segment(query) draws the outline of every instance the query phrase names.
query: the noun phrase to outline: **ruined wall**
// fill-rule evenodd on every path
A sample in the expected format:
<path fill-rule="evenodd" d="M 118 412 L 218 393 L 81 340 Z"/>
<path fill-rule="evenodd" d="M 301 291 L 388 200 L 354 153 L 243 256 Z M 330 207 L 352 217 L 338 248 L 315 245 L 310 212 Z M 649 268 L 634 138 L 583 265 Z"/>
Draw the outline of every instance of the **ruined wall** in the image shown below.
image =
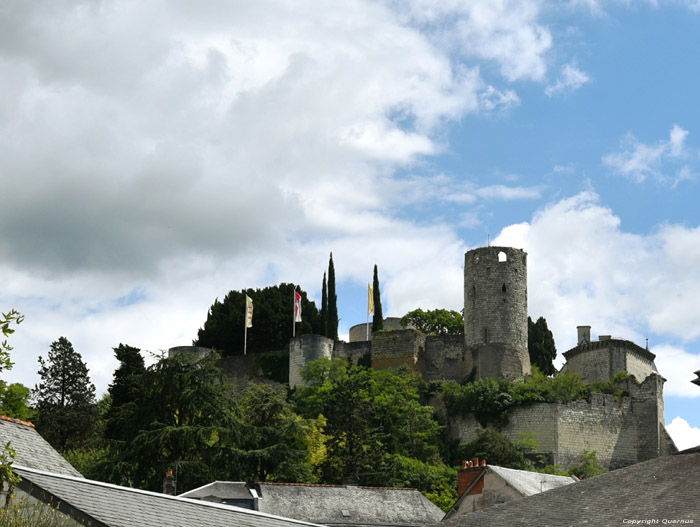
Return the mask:
<path fill-rule="evenodd" d="M 399 330 L 378 332 L 373 335 L 371 351 L 372 365 L 373 369 L 384 369 L 397 367 L 402 365 L 406 365 L 413 369 L 418 361 L 418 357 L 425 353 L 425 335 L 411 329 Z"/>
<path fill-rule="evenodd" d="M 442 380 L 452 380 L 461 382 L 468 378 L 471 369 L 464 346 L 463 335 L 443 335 L 441 336 L 427 336 L 425 340 L 425 353 L 419 356 L 418 367 L 425 381 Z"/>
<path fill-rule="evenodd" d="M 465 255 L 464 284 L 464 330 L 465 346 L 470 353 L 469 364 L 476 372 L 476 378 L 503 378 L 514 379 L 531 373 L 527 342 L 528 329 L 527 316 L 527 255 L 523 250 L 507 247 L 484 247 L 468 251 Z"/>
<path fill-rule="evenodd" d="M 568 467 L 580 463 L 583 450 L 596 451 L 598 461 L 603 468 L 612 469 L 632 464 L 641 460 L 638 454 L 638 440 L 637 417 L 633 409 L 631 398 L 624 398 L 618 403 L 611 395 L 593 394 L 591 402 L 581 401 L 566 404 L 556 403 L 538 403 L 531 406 L 516 408 L 510 414 L 508 424 L 500 431 L 512 441 L 520 439 L 523 434 L 534 434 L 541 454 L 545 454 L 548 462 Z M 450 419 L 448 434 L 451 439 L 468 442 L 476 438 L 480 426 L 473 416 L 469 415 Z"/>

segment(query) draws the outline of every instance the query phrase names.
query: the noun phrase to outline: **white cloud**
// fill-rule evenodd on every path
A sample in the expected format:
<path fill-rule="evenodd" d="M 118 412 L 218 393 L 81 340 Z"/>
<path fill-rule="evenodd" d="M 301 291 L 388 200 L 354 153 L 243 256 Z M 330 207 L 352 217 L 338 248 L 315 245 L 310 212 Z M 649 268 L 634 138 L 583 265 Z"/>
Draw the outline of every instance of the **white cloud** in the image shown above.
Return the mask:
<path fill-rule="evenodd" d="M 647 235 L 626 233 L 621 228 L 620 220 L 610 209 L 600 205 L 598 195 L 589 191 L 559 201 L 540 210 L 530 222 L 509 226 L 492 243 L 525 248 L 528 253 L 529 312 L 533 317 L 544 316 L 554 334 L 559 352 L 558 365 L 564 361 L 560 354 L 576 345 L 576 325 L 591 325 L 594 335 L 609 334 L 635 342 L 643 346 L 646 333 L 651 332 L 651 351 L 656 353 L 659 370 L 668 380 L 665 392 L 685 397 L 700 396 L 688 380 L 700 366 L 700 355 L 694 352 L 700 333 L 695 314 L 700 312 L 700 298 L 695 293 L 700 286 L 700 244 L 700 227 L 691 228 L 679 225 L 666 225 Z M 669 344 L 681 341 L 682 346 Z"/>
<path fill-rule="evenodd" d="M 550 97 L 566 93 L 570 93 L 577 90 L 582 86 L 590 81 L 590 79 L 588 75 L 580 70 L 573 64 L 567 64 L 561 67 L 560 75 L 556 82 L 552 85 L 548 85 L 545 89 L 545 94 Z"/>
<path fill-rule="evenodd" d="M 668 424 L 666 424 L 666 428 L 673 440 L 679 450 L 683 450 L 695 447 L 700 445 L 700 428 L 691 427 L 687 421 L 680 417 L 676 417 Z"/>
<path fill-rule="evenodd" d="M 675 123 L 669 134 L 669 140 L 650 145 L 641 143 L 629 132 L 621 141 L 621 147 L 619 152 L 609 154 L 603 157 L 603 163 L 617 173 L 638 182 L 642 182 L 650 177 L 662 183 L 669 183 L 676 187 L 680 181 L 694 179 L 692 168 L 686 165 L 676 169 L 674 164 L 687 158 L 687 151 L 685 141 L 689 133 Z M 675 171 L 675 175 L 668 175 Z"/>

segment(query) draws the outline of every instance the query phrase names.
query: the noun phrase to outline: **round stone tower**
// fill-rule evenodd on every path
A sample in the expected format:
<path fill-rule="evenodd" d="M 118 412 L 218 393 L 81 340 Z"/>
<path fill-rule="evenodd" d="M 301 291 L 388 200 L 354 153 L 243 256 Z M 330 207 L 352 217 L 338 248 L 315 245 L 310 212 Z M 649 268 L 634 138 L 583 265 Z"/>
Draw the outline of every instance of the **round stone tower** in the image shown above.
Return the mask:
<path fill-rule="evenodd" d="M 523 250 L 507 247 L 484 247 L 468 251 L 465 255 L 464 304 L 465 342 L 467 361 L 471 360 L 471 369 L 475 371 L 475 379 L 488 378 L 506 378 L 511 380 L 531 373 L 528 349 L 527 274 L 527 254 Z"/>

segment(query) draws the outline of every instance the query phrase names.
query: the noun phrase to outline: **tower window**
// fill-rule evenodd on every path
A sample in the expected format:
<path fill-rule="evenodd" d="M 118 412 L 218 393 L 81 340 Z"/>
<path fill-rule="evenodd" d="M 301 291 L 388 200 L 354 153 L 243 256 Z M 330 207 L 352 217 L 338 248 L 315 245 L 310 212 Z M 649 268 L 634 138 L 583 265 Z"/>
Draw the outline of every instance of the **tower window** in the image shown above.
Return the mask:
<path fill-rule="evenodd" d="M 505 294 L 506 290 L 506 285 L 507 284 L 503 283 L 502 288 L 502 292 L 504 292 Z"/>
<path fill-rule="evenodd" d="M 505 252 L 501 251 L 498 255 L 498 261 L 501 262 L 506 262 L 507 260 L 507 256 Z"/>
<path fill-rule="evenodd" d="M 484 328 L 484 342 L 485 344 L 488 343 L 488 329 L 486 328 Z"/>

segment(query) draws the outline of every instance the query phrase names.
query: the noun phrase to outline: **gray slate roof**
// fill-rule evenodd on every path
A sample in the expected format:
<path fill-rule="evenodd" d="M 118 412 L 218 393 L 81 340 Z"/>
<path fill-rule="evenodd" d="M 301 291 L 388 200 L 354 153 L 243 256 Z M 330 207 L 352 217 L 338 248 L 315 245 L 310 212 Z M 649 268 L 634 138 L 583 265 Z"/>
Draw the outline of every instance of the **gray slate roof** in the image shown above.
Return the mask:
<path fill-rule="evenodd" d="M 662 457 L 616 470 L 570 485 L 508 502 L 449 520 L 444 525 L 453 527 L 472 526 L 485 527 L 520 526 L 556 527 L 586 525 L 604 526 L 623 525 L 623 520 L 658 520 L 658 525 L 668 520 L 691 520 L 700 525 L 700 490 L 697 485 L 700 480 L 700 449 L 696 448 L 669 456 Z"/>
<path fill-rule="evenodd" d="M 257 506 L 259 511 L 281 515 L 305 521 L 324 524 L 363 525 L 423 525 L 439 522 L 444 515 L 443 511 L 416 489 L 364 487 L 356 486 L 268 483 L 261 482 L 254 485 L 259 495 Z M 185 496 L 220 502 L 225 499 L 243 498 L 247 491 L 252 499 L 246 484 L 241 482 L 215 482 L 184 494 Z"/>
<path fill-rule="evenodd" d="M 59 510 L 94 527 L 150 527 L 156 525 L 172 527 L 291 527 L 312 526 L 312 524 L 239 508 L 134 489 L 68 476 L 49 473 L 15 465 L 15 470 L 22 478 L 19 488 L 45 503 L 60 503 Z"/>
<path fill-rule="evenodd" d="M 304 485 L 260 483 L 259 510 L 277 514 L 283 513 L 289 517 L 326 524 L 423 525 L 440 521 L 445 513 L 416 489 L 394 488 L 380 488 L 352 486 Z"/>
<path fill-rule="evenodd" d="M 572 484 L 577 480 L 567 476 L 561 476 L 507 468 L 491 465 L 486 468 L 498 475 L 519 493 L 523 496 L 528 496 Z"/>
<path fill-rule="evenodd" d="M 0 447 L 4 447 L 8 440 L 17 454 L 13 464 L 77 477 L 83 476 L 67 461 L 37 432 L 32 424 L 15 419 L 0 416 Z"/>

